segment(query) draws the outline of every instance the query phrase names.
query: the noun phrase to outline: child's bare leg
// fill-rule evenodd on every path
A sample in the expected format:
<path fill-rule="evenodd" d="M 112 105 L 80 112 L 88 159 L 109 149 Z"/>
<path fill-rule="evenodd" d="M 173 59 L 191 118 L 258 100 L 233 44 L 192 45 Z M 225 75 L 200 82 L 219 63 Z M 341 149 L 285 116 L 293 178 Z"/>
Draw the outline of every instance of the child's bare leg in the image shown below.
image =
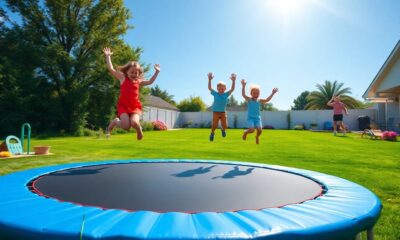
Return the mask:
<path fill-rule="evenodd" d="M 346 132 L 346 128 L 342 120 L 340 123 L 340 124 L 342 131 L 342 132 L 345 136 Z"/>
<path fill-rule="evenodd" d="M 106 132 L 106 136 L 108 139 L 110 135 L 115 126 L 121 127 L 120 126 L 120 122 L 121 122 L 119 118 L 116 118 L 112 120 L 108 126 Z"/>
<path fill-rule="evenodd" d="M 337 123 L 335 120 L 333 123 L 333 132 L 335 136 L 337 132 Z"/>
<path fill-rule="evenodd" d="M 129 115 L 126 113 L 122 113 L 120 116 L 120 122 L 119 127 L 120 127 L 125 130 L 128 131 L 129 131 L 130 127 L 130 122 Z"/>
<path fill-rule="evenodd" d="M 245 130 L 243 135 L 242 138 L 244 140 L 246 140 L 247 136 L 247 134 L 252 133 L 254 132 L 254 128 L 250 128 L 246 130 Z"/>
<path fill-rule="evenodd" d="M 257 128 L 256 139 L 256 144 L 259 144 L 259 136 L 261 135 L 262 131 L 262 129 L 261 128 Z"/>
<path fill-rule="evenodd" d="M 131 114 L 130 119 L 131 126 L 136 130 L 137 135 L 137 139 L 140 140 L 143 138 L 143 134 L 142 129 L 140 123 L 140 115 L 136 113 L 132 113 L 134 114 Z"/>

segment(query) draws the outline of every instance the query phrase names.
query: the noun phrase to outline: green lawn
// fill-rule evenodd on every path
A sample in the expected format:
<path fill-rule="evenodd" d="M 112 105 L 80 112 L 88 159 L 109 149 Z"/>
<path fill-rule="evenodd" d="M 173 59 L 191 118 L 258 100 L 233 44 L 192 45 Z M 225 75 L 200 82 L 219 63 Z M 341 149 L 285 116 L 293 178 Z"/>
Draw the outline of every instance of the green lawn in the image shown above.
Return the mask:
<path fill-rule="evenodd" d="M 376 239 L 381 240 L 391 240 L 400 239 L 400 142 L 392 142 L 377 140 L 360 139 L 360 135 L 350 134 L 345 137 L 335 137 L 328 133 L 316 133 L 307 131 L 265 130 L 262 135 L 260 145 L 255 144 L 254 135 L 250 135 L 245 143 L 241 138 L 242 130 L 228 130 L 228 136 L 223 139 L 217 130 L 214 143 L 208 141 L 209 129 L 191 129 L 189 130 L 182 130 L 158 132 L 145 132 L 144 140 L 138 142 L 133 133 L 127 134 L 113 135 L 110 140 L 94 137 L 75 137 L 53 138 L 43 140 L 33 139 L 31 145 L 51 145 L 54 156 L 49 156 L 14 159 L 0 159 L 0 174 L 2 175 L 16 171 L 43 166 L 65 163 L 120 159 L 161 158 L 177 158 L 235 160 L 288 166 L 317 171 L 341 177 L 352 181 L 364 186 L 377 194 L 383 203 L 384 209 L 381 217 L 375 229 Z"/>

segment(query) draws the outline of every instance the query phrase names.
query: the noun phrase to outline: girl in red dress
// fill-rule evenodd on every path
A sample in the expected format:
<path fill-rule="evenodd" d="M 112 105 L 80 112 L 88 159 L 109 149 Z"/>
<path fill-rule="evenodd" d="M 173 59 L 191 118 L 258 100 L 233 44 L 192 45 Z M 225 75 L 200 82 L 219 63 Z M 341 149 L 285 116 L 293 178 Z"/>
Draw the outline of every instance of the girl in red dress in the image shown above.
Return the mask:
<path fill-rule="evenodd" d="M 155 73 L 149 80 L 145 80 L 143 76 L 143 71 L 138 62 L 131 61 L 116 70 L 114 68 L 111 61 L 111 56 L 113 53 L 110 48 L 104 48 L 103 53 L 105 54 L 108 70 L 120 83 L 120 94 L 117 105 L 118 117 L 109 124 L 106 135 L 108 139 L 112 130 L 116 126 L 129 130 L 132 126 L 136 131 L 138 140 L 142 140 L 143 136 L 142 129 L 140 125 L 140 116 L 142 113 L 142 105 L 139 98 L 139 90 L 140 86 L 150 85 L 155 81 L 160 71 L 160 66 L 157 64 L 154 65 Z"/>

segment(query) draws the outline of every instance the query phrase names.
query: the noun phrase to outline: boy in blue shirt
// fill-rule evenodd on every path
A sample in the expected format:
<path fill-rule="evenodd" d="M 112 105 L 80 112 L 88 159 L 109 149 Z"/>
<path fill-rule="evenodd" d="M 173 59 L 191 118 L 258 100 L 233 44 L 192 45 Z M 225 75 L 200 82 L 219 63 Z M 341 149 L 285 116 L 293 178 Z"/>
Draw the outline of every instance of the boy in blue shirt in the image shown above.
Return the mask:
<path fill-rule="evenodd" d="M 226 137 L 227 120 L 226 107 L 228 98 L 234 90 L 235 88 L 236 74 L 232 73 L 230 78 L 232 81 L 232 85 L 229 91 L 225 92 L 226 88 L 226 84 L 220 81 L 217 85 L 217 91 L 212 89 L 211 82 L 214 77 L 211 71 L 208 75 L 208 88 L 213 96 L 214 96 L 214 100 L 212 108 L 213 113 L 213 117 L 211 133 L 208 140 L 213 141 L 214 139 L 214 133 L 219 121 L 221 121 L 221 125 L 222 137 Z"/>
<path fill-rule="evenodd" d="M 244 131 L 244 133 L 242 137 L 243 140 L 246 140 L 247 136 L 247 134 L 252 133 L 256 130 L 257 130 L 256 139 L 256 144 L 259 144 L 259 136 L 261 135 L 262 131 L 262 125 L 260 113 L 260 105 L 269 102 L 272 98 L 277 91 L 278 93 L 278 88 L 274 88 L 272 91 L 271 95 L 265 99 L 258 99 L 258 98 L 260 94 L 260 89 L 258 85 L 254 85 L 250 86 L 250 93 L 251 97 L 246 96 L 245 91 L 246 82 L 243 78 L 241 82 L 242 84 L 242 95 L 247 102 L 248 112 L 247 123 L 248 121 L 248 129 Z"/>

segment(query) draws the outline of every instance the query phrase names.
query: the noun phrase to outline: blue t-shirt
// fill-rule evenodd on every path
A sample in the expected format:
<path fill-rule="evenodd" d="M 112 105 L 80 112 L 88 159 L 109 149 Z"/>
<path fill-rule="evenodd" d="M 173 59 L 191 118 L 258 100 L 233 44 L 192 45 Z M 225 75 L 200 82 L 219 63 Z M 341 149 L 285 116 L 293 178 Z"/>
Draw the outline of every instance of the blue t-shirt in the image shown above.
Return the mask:
<path fill-rule="evenodd" d="M 226 92 L 222 94 L 219 94 L 217 91 L 213 90 L 210 92 L 212 93 L 210 94 L 214 96 L 214 100 L 212 108 L 213 112 L 225 112 L 226 110 L 227 100 L 229 96 L 229 92 Z"/>
<path fill-rule="evenodd" d="M 248 119 L 254 119 L 252 120 L 261 119 L 260 114 L 260 102 L 257 100 L 250 99 L 248 102 Z"/>

